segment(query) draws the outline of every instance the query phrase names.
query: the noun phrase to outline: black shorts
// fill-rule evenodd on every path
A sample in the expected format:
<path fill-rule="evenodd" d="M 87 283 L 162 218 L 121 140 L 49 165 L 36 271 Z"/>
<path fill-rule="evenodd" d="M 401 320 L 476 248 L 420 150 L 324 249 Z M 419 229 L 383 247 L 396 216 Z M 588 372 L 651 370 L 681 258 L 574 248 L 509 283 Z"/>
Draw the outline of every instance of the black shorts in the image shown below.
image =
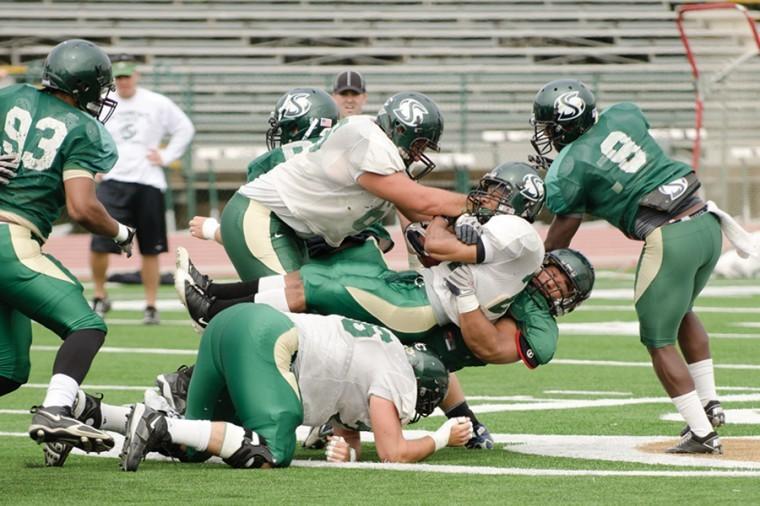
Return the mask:
<path fill-rule="evenodd" d="M 166 252 L 168 248 L 165 215 L 164 195 L 162 191 L 154 187 L 137 183 L 131 183 L 112 180 L 101 181 L 98 186 L 96 192 L 98 198 L 112 217 L 123 224 L 136 228 L 136 234 L 140 252 L 144 255 L 153 255 Z M 120 253 L 119 249 L 110 237 L 93 235 L 91 243 L 91 251 L 105 253 Z"/>

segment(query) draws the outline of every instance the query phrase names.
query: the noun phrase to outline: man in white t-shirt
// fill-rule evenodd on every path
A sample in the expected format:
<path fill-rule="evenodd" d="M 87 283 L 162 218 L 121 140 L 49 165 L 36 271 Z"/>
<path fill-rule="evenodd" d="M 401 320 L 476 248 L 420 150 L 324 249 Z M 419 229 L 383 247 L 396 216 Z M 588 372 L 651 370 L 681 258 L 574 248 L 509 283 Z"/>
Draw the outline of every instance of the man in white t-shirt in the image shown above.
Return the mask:
<path fill-rule="evenodd" d="M 146 305 L 144 324 L 156 324 L 160 321 L 155 303 L 159 280 L 159 264 L 158 255 L 167 251 L 167 240 L 164 201 L 167 182 L 162 168 L 181 157 L 194 136 L 194 127 L 185 113 L 167 97 L 138 86 L 140 75 L 136 69 L 137 63 L 128 55 L 117 56 L 113 64 L 118 106 L 106 127 L 113 137 L 119 152 L 119 160 L 111 171 L 105 175 L 97 190 L 97 196 L 112 216 L 126 224 L 137 228 L 137 237 L 142 257 L 141 277 L 145 290 Z M 105 286 L 110 253 L 118 253 L 111 239 L 93 235 L 90 260 L 95 289 L 93 309 L 102 316 L 111 306 Z M 158 148 L 165 137 L 169 143 L 163 148 Z"/>

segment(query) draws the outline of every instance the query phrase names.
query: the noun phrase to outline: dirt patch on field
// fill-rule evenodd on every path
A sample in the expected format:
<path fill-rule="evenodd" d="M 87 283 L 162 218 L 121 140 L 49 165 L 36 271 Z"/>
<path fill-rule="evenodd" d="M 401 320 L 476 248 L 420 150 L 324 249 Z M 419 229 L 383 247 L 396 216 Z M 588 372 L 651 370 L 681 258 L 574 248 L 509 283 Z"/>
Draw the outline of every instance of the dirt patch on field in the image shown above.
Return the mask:
<path fill-rule="evenodd" d="M 760 440 L 752 439 L 732 439 L 721 440 L 723 451 L 723 455 L 699 454 L 671 454 L 675 456 L 680 455 L 686 457 L 695 456 L 718 459 L 736 460 L 760 462 Z M 665 441 L 655 442 L 637 446 L 637 449 L 649 453 L 663 453 L 669 448 L 678 444 L 679 439 L 674 439 L 670 441 Z"/>

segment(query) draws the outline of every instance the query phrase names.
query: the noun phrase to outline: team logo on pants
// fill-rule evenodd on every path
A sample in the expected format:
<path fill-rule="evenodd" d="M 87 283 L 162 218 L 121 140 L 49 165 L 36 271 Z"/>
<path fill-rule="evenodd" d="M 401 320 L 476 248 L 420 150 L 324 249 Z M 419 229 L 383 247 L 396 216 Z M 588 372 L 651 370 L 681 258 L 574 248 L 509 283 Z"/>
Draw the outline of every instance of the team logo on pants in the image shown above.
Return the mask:
<path fill-rule="evenodd" d="M 579 96 L 579 91 L 571 91 L 561 95 L 555 100 L 554 107 L 557 114 L 557 121 L 562 121 L 571 120 L 580 117 L 583 113 L 585 111 L 586 105 L 585 101 Z"/>
<path fill-rule="evenodd" d="M 419 126 L 423 121 L 425 116 L 429 114 L 428 110 L 418 101 L 412 98 L 407 98 L 402 100 L 397 108 L 393 110 L 394 113 L 401 122 L 409 126 Z"/>
<path fill-rule="evenodd" d="M 294 94 L 288 94 L 282 106 L 278 110 L 279 119 L 292 119 L 300 117 L 307 113 L 311 109 L 311 104 L 308 93 L 298 93 Z"/>

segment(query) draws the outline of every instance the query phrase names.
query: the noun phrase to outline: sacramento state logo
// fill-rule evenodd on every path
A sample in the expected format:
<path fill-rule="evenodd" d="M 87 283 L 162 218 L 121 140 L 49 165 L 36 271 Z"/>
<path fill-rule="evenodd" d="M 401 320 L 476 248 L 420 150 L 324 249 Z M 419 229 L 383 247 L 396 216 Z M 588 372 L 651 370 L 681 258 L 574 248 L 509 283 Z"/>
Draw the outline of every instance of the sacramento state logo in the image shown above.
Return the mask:
<path fill-rule="evenodd" d="M 428 110 L 417 100 L 413 98 L 404 98 L 399 104 L 397 108 L 393 110 L 394 113 L 401 122 L 408 126 L 419 126 L 423 121 L 425 116 L 429 114 Z"/>
<path fill-rule="evenodd" d="M 554 103 L 554 108 L 557 114 L 557 121 L 565 121 L 574 119 L 580 117 L 583 113 L 585 111 L 586 105 L 585 101 L 579 96 L 579 91 L 573 91 L 564 93 L 557 98 Z"/>
<path fill-rule="evenodd" d="M 312 104 L 309 100 L 309 93 L 296 93 L 294 94 L 288 94 L 278 112 L 280 119 L 294 119 L 302 116 L 310 110 Z"/>
<path fill-rule="evenodd" d="M 658 191 L 663 194 L 669 196 L 671 200 L 675 200 L 679 198 L 685 192 L 688 187 L 687 179 L 683 177 L 678 179 L 662 185 L 658 187 Z"/>
<path fill-rule="evenodd" d="M 541 178 L 534 174 L 526 174 L 523 179 L 523 187 L 520 192 L 524 197 L 533 202 L 542 200 L 544 196 L 544 183 Z"/>

